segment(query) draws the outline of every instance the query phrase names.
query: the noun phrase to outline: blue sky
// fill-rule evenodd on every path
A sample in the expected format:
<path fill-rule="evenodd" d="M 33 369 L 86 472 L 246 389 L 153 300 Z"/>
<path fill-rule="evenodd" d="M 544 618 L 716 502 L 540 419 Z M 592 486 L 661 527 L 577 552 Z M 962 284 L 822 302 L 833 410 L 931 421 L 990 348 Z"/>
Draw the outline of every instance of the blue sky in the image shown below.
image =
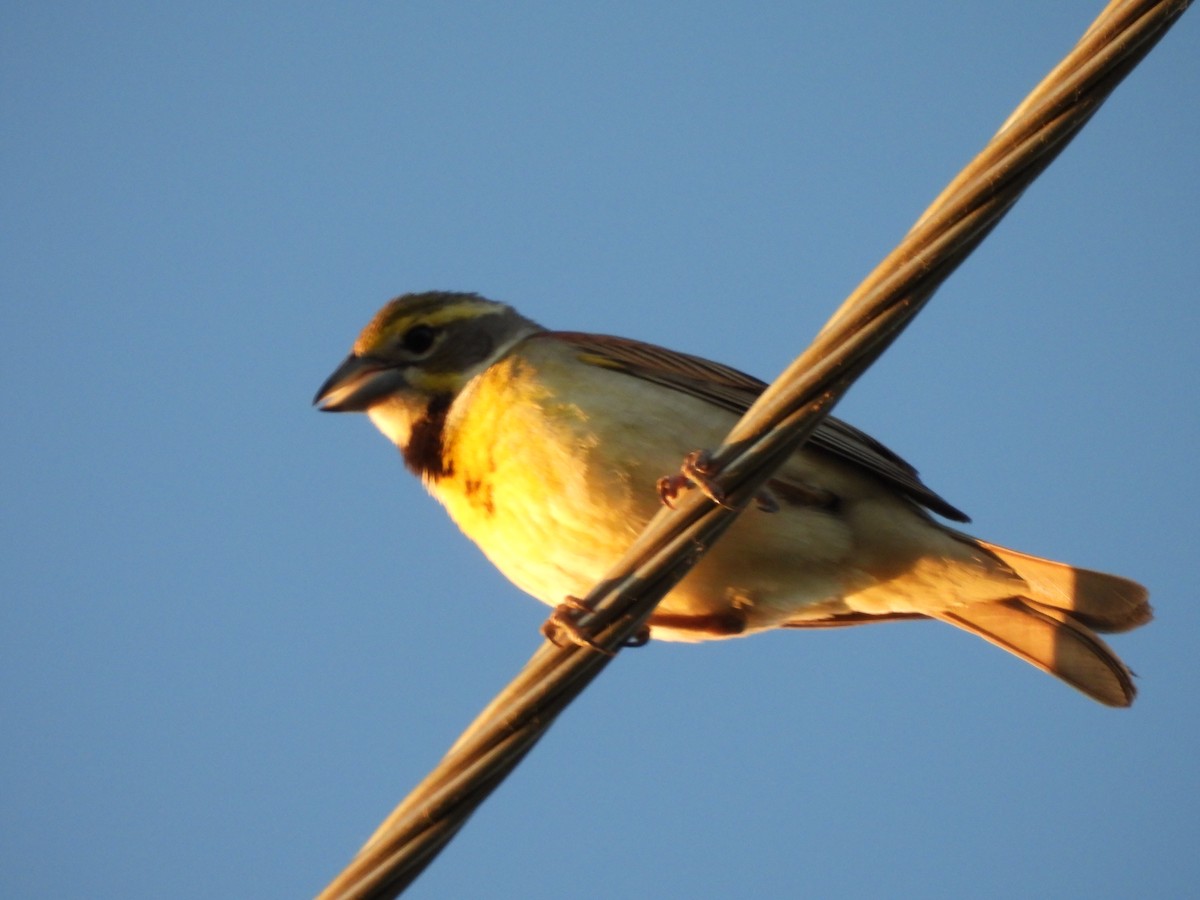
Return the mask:
<path fill-rule="evenodd" d="M 7 392 L 0 550 L 3 819 L 0 890 L 5 896 L 296 897 L 316 893 L 534 649 L 546 610 L 508 585 L 456 531 L 364 418 L 316 414 L 309 400 L 377 306 L 401 291 L 452 287 L 507 300 L 546 325 L 656 340 L 772 378 L 1084 29 L 1101 3 L 882 6 L 686 3 L 229 4 L 207 4 L 8 4 L 0 31 L 3 379 Z M 1199 609 L 1193 575 L 1198 518 L 1200 206 L 1197 14 L 1188 14 L 838 409 L 914 462 L 932 486 L 974 517 L 973 531 L 1001 544 L 1138 578 L 1151 588 L 1158 621 L 1112 643 L 1142 677 L 1132 711 L 1104 709 L 984 643 L 933 623 L 776 635 L 701 647 L 657 645 L 623 655 L 582 697 L 411 891 L 412 897 L 1183 896 L 1200 877 Z"/>

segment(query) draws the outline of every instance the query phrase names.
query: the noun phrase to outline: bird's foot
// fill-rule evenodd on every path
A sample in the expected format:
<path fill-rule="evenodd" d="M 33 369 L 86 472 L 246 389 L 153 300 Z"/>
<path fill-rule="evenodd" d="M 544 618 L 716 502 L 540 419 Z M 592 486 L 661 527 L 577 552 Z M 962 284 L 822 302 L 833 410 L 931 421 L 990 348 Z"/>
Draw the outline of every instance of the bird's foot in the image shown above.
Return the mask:
<path fill-rule="evenodd" d="M 591 612 L 590 607 L 580 599 L 569 595 L 554 610 L 550 616 L 542 625 L 541 632 L 546 639 L 557 646 L 562 647 L 569 643 L 576 644 L 610 656 L 615 654 L 592 641 L 575 620 L 577 614 Z"/>
<path fill-rule="evenodd" d="M 557 646 L 562 647 L 567 642 L 585 647 L 608 656 L 616 656 L 615 652 L 602 647 L 590 638 L 575 620 L 578 614 L 592 611 L 588 604 L 576 597 L 568 596 L 555 609 L 541 628 L 542 635 Z M 644 646 L 650 639 L 650 626 L 643 625 L 639 630 L 621 644 L 621 648 L 632 648 Z"/>
<path fill-rule="evenodd" d="M 724 492 L 711 476 L 716 473 L 709 454 L 707 450 L 697 450 L 688 454 L 684 459 L 679 474 L 661 477 L 656 484 L 661 501 L 669 507 L 674 508 L 673 501 L 686 488 L 694 486 L 715 503 L 722 506 L 728 506 Z"/>
<path fill-rule="evenodd" d="M 678 474 L 661 477 L 656 485 L 661 501 L 670 508 L 674 508 L 673 500 L 684 490 L 691 486 L 695 486 L 711 500 L 718 505 L 731 508 L 731 504 L 727 502 L 726 495 L 712 477 L 716 471 L 707 450 L 696 450 L 686 456 Z M 762 512 L 773 513 L 780 511 L 780 505 L 770 491 L 764 489 L 756 494 L 755 501 L 757 508 Z"/>

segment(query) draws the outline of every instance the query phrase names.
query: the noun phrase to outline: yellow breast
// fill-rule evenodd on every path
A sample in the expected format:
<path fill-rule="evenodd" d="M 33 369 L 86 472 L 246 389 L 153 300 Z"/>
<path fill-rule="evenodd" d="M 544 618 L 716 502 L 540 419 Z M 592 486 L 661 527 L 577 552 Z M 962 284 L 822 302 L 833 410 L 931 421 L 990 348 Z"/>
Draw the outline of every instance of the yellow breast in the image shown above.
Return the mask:
<path fill-rule="evenodd" d="M 462 530 L 509 579 L 545 603 L 558 604 L 569 594 L 582 593 L 597 581 L 637 532 L 654 507 L 652 495 L 635 502 L 631 488 L 637 447 L 622 455 L 607 434 L 602 444 L 599 429 L 605 417 L 590 404 L 580 405 L 578 395 L 591 393 L 578 380 L 578 365 L 557 357 L 556 348 L 536 347 L 540 352 L 508 356 L 475 378 L 458 396 L 446 421 L 446 451 L 453 464 L 452 472 L 428 484 Z"/>

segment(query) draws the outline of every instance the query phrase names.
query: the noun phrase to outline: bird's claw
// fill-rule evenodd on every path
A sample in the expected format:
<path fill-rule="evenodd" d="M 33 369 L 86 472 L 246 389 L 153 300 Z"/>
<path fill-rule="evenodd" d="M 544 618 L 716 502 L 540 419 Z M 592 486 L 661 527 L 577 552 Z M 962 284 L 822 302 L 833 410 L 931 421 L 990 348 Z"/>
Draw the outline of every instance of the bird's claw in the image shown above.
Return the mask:
<path fill-rule="evenodd" d="M 559 647 L 565 646 L 564 640 L 609 656 L 615 656 L 615 653 L 599 645 L 586 635 L 580 626 L 574 619 L 578 613 L 591 611 L 590 607 L 577 597 L 569 596 L 557 606 L 541 628 L 542 635 L 552 643 Z"/>
<path fill-rule="evenodd" d="M 644 625 L 631 636 L 621 643 L 622 648 L 635 648 L 645 646 L 650 640 L 650 630 L 649 626 Z"/>
<path fill-rule="evenodd" d="M 729 507 L 725 494 L 712 477 L 715 471 L 709 453 L 705 450 L 695 450 L 684 458 L 679 474 L 661 477 L 656 484 L 661 501 L 670 508 L 674 508 L 672 501 L 686 488 L 694 486 L 717 505 Z"/>
<path fill-rule="evenodd" d="M 615 652 L 601 646 L 591 639 L 574 619 L 577 614 L 592 611 L 588 604 L 576 597 L 568 596 L 555 609 L 541 628 L 542 635 L 558 647 L 565 646 L 564 641 L 585 647 L 608 656 L 616 656 Z M 650 627 L 645 625 L 620 644 L 621 648 L 634 648 L 643 646 L 650 641 Z"/>

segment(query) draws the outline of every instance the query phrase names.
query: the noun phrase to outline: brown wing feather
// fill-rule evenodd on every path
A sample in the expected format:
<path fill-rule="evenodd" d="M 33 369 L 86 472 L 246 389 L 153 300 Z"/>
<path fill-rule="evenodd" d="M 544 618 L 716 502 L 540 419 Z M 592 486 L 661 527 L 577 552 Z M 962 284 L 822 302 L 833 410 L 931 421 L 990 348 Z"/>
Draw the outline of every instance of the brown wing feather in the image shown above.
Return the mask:
<path fill-rule="evenodd" d="M 630 339 L 574 332 L 547 332 L 546 336 L 566 342 L 579 350 L 581 359 L 590 364 L 623 372 L 666 387 L 692 395 L 739 415 L 743 414 L 766 387 L 766 383 L 735 369 L 698 357 Z M 921 505 L 948 519 L 961 522 L 969 521 L 968 517 L 922 483 L 915 468 L 879 442 L 850 425 L 833 417 L 826 417 L 810 438 L 807 447 L 819 449 L 870 471 Z"/>

